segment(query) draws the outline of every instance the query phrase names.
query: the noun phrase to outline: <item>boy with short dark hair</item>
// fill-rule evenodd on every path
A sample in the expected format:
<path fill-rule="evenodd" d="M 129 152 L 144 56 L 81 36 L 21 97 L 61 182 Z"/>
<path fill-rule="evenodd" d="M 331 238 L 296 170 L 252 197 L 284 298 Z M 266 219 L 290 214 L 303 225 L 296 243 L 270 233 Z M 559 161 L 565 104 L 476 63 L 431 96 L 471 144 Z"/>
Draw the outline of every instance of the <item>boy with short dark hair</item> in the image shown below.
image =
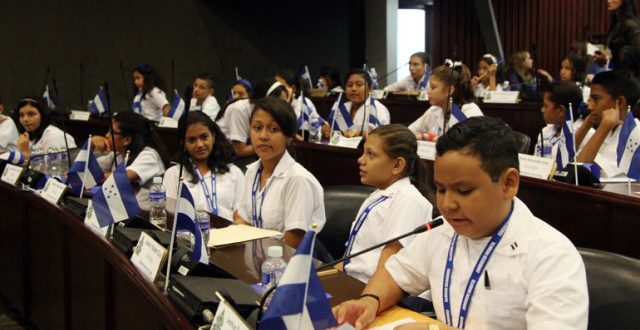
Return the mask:
<path fill-rule="evenodd" d="M 617 166 L 617 149 L 620 132 L 620 127 L 626 116 L 629 107 L 634 108 L 640 97 L 640 84 L 625 72 L 613 70 L 597 74 L 592 81 L 589 103 L 589 114 L 585 120 L 585 124 L 576 131 L 576 140 L 585 134 L 586 130 L 594 126 L 595 132 L 577 156 L 577 161 L 584 163 L 596 163 L 601 167 L 603 176 L 611 178 L 612 177 L 624 175 L 624 171 Z M 635 119 L 636 125 L 640 125 L 639 120 Z"/>
<path fill-rule="evenodd" d="M 214 95 L 215 92 L 214 87 L 214 80 L 213 76 L 207 73 L 201 73 L 195 78 L 193 85 L 193 93 L 190 107 L 190 111 L 200 110 L 207 114 L 214 122 L 220 109 L 220 107 Z"/>
<path fill-rule="evenodd" d="M 420 235 L 408 246 L 389 259 L 384 267 L 379 268 L 368 283 L 361 298 L 343 303 L 333 310 L 339 323 L 350 322 L 361 328 L 372 321 L 377 313 L 394 305 L 407 293 L 416 295 L 430 288 L 437 317 L 445 326 L 418 324 L 407 326 L 408 329 L 587 329 L 588 296 L 584 264 L 577 250 L 565 236 L 532 214 L 523 202 L 516 198 L 519 184 L 518 151 L 510 129 L 499 119 L 488 117 L 474 117 L 454 126 L 437 141 L 434 177 L 437 189 L 437 205 L 446 221 L 444 225 Z"/>

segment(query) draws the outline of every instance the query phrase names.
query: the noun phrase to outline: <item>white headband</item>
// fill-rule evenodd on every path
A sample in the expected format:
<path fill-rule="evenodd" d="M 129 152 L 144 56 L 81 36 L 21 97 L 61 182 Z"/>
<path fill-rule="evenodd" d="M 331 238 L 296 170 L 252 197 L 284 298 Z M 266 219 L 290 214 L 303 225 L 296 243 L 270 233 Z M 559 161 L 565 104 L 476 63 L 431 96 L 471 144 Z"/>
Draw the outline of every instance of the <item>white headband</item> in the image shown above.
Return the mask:
<path fill-rule="evenodd" d="M 270 95 L 275 89 L 283 85 L 278 81 L 277 81 L 271 85 L 266 94 L 265 97 Z"/>
<path fill-rule="evenodd" d="M 447 59 L 444 61 L 444 65 L 448 67 L 455 68 L 461 67 L 462 66 L 462 62 L 460 61 L 453 62 L 451 59 Z"/>
<path fill-rule="evenodd" d="M 483 54 L 482 58 L 487 58 L 492 60 L 493 62 L 493 64 L 497 64 L 497 62 L 498 62 L 496 57 L 491 54 L 488 53 L 484 55 Z"/>

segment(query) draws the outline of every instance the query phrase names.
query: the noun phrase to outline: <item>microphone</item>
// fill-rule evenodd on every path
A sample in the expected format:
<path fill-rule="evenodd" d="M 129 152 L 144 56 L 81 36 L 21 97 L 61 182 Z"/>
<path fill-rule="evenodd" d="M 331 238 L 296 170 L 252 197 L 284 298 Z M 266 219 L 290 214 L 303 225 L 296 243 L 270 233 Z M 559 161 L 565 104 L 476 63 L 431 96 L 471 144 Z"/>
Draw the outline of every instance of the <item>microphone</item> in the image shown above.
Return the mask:
<path fill-rule="evenodd" d="M 410 64 L 410 62 L 406 62 L 396 68 L 394 70 L 390 71 L 378 78 L 378 81 L 381 81 L 386 78 L 390 75 L 396 72 L 400 69 L 409 64 Z"/>
<path fill-rule="evenodd" d="M 432 229 L 436 228 L 444 223 L 443 216 L 440 216 L 432 221 L 417 227 L 413 230 L 409 232 L 388 240 L 363 250 L 344 257 L 322 266 L 316 269 L 318 271 L 323 270 L 334 266 L 339 263 L 344 261 L 358 256 L 388 244 L 399 240 L 406 237 L 425 232 Z"/>

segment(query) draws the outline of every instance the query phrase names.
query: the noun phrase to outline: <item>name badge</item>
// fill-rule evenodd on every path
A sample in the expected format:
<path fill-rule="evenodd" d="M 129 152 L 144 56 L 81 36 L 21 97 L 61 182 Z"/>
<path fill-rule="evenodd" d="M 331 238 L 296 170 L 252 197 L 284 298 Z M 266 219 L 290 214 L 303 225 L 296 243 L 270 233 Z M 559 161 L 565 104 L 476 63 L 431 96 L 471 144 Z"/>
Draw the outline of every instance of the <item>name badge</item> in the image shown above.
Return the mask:
<path fill-rule="evenodd" d="M 16 186 L 17 183 L 24 170 L 22 167 L 7 163 L 5 167 L 1 177 L 0 180 L 11 185 Z"/>
<path fill-rule="evenodd" d="M 105 226 L 104 228 L 101 228 L 98 221 L 93 208 L 92 204 L 92 200 L 88 200 L 88 205 L 85 213 L 85 217 L 84 222 L 86 226 L 99 236 L 106 241 L 107 239 L 107 235 L 109 230 L 109 226 Z"/>
<path fill-rule="evenodd" d="M 213 323 L 212 324 L 210 330 L 247 330 L 251 329 L 246 322 L 231 305 L 231 304 L 222 297 L 219 292 L 215 292 L 216 295 L 219 301 L 218 307 L 215 314 Z"/>
<path fill-rule="evenodd" d="M 553 174 L 555 163 L 554 159 L 534 156 L 525 154 L 519 154 L 520 174 L 523 176 L 546 180 Z"/>
<path fill-rule="evenodd" d="M 132 256 L 131 261 L 146 278 L 152 282 L 155 282 L 165 258 L 167 254 L 167 249 L 157 242 L 149 235 L 143 231 L 141 234 Z"/>
<path fill-rule="evenodd" d="M 158 127 L 169 128 L 178 128 L 178 121 L 168 117 L 162 117 L 158 125 Z"/>
<path fill-rule="evenodd" d="M 510 104 L 514 104 L 518 103 L 519 91 L 489 91 L 486 95 L 483 100 L 484 103 L 493 103 Z"/>
<path fill-rule="evenodd" d="M 417 147 L 417 152 L 420 158 L 433 161 L 435 159 L 436 151 L 436 147 L 435 149 L 436 144 L 435 142 L 419 140 L 416 142 L 418 143 Z"/>
<path fill-rule="evenodd" d="M 55 205 L 57 205 L 60 200 L 66 189 L 66 185 L 53 178 L 49 178 L 40 194 L 44 199 Z"/>
<path fill-rule="evenodd" d="M 343 136 L 340 132 L 334 131 L 329 144 L 335 146 L 344 147 L 346 148 L 357 149 L 358 146 L 362 138 L 361 136 L 357 137 L 348 138 Z"/>
<path fill-rule="evenodd" d="M 79 121 L 89 121 L 91 113 L 87 111 L 75 110 L 71 110 L 69 117 L 70 120 Z"/>

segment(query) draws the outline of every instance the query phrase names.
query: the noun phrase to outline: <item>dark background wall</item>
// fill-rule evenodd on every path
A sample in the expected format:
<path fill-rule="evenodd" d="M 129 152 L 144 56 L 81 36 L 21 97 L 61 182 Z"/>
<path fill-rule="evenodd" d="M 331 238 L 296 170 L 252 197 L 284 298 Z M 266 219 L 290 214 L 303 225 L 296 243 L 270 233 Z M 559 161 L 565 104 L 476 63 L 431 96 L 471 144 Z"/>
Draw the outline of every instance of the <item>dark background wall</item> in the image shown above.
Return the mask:
<path fill-rule="evenodd" d="M 80 105 L 80 62 L 84 65 L 84 103 L 95 95 L 99 86 L 105 81 L 109 82 L 112 95 L 112 104 L 116 111 L 129 108 L 130 101 L 125 95 L 132 97 L 132 83 L 130 70 L 138 61 L 152 64 L 165 80 L 167 90 L 171 89 L 171 59 L 175 60 L 175 87 L 181 92 L 186 84 L 190 84 L 196 74 L 207 70 L 216 76 L 217 97 L 221 104 L 227 98 L 230 85 L 235 79 L 234 67 L 239 66 L 240 74 L 253 82 L 260 77 L 272 77 L 278 68 L 287 67 L 297 70 L 302 61 L 308 65 L 315 83 L 321 65 L 334 64 L 343 74 L 352 65 L 361 65 L 364 54 L 364 0 L 267 1 L 143 0 L 132 1 L 44 0 L 35 1 L 5 0 L 0 3 L 0 96 L 9 110 L 23 95 L 41 96 L 47 66 L 51 68 L 51 75 L 57 79 L 63 107 Z M 125 68 L 125 83 L 118 66 L 121 60 Z"/>

